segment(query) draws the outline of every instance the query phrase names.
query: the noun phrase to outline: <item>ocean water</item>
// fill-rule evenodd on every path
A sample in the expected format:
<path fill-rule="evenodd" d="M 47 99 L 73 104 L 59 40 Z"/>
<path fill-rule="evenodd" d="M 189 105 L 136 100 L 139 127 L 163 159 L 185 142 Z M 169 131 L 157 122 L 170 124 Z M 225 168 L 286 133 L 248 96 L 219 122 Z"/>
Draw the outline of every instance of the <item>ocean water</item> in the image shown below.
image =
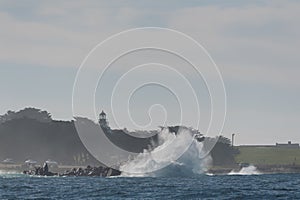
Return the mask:
<path fill-rule="evenodd" d="M 209 166 L 211 162 L 210 156 L 203 157 L 202 144 L 196 141 L 188 131 L 182 131 L 175 136 L 169 133 L 163 134 L 161 138 L 161 145 L 157 147 L 151 152 L 144 152 L 135 157 L 122 165 L 121 168 L 124 173 L 119 177 L 110 178 L 92 177 L 38 177 L 30 176 L 14 173 L 0 172 L 0 199 L 105 199 L 215 199 L 300 199 L 300 174 L 263 174 L 257 171 L 256 167 L 251 165 L 243 168 L 238 172 L 233 171 L 226 175 L 207 175 L 204 173 Z M 188 149 L 182 154 L 178 150 L 185 149 L 186 145 L 190 140 L 192 142 Z M 135 177 L 137 172 L 139 177 Z"/>
<path fill-rule="evenodd" d="M 123 177 L 110 178 L 90 177 L 33 177 L 16 174 L 2 174 L 0 177 L 0 199 L 300 199 L 300 174 L 244 175 L 202 175 L 187 178 L 181 177 Z"/>

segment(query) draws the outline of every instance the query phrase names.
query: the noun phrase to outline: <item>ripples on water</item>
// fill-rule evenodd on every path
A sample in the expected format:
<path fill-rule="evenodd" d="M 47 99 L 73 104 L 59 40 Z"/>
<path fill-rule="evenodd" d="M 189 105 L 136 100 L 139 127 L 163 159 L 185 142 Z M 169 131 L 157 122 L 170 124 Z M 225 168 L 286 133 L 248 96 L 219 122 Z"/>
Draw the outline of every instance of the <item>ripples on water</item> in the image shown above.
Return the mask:
<path fill-rule="evenodd" d="M 204 175 L 194 178 L 152 178 L 148 177 L 140 178 L 128 178 L 124 177 L 120 178 L 78 177 L 31 177 L 13 174 L 0 175 L 0 199 L 97 199 L 101 198 L 106 199 L 117 199 L 121 198 L 130 199 L 153 199 L 214 199 L 246 199 L 272 199 L 276 198 L 289 199 L 300 199 L 300 174 L 253 175 L 249 176 L 241 176 L 237 175 L 231 176 L 224 175 L 210 176 Z"/>

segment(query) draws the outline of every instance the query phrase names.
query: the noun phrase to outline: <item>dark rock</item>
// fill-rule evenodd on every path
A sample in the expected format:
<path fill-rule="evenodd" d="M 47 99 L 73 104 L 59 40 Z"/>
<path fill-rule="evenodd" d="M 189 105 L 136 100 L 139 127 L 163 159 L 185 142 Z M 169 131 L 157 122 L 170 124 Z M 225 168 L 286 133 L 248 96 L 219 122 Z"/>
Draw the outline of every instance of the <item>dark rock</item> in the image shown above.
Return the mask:
<path fill-rule="evenodd" d="M 42 167 L 37 167 L 33 170 L 23 171 L 23 174 L 31 175 L 44 176 L 56 176 L 59 174 L 57 173 L 49 172 L 45 167 L 45 169 Z"/>
<path fill-rule="evenodd" d="M 104 177 L 117 176 L 121 174 L 122 173 L 118 170 L 108 167 L 101 167 L 103 166 L 95 167 L 87 166 L 85 169 L 79 168 L 78 169 L 74 168 L 70 171 L 66 171 L 65 173 L 61 174 L 50 172 L 42 167 L 38 167 L 33 170 L 25 171 L 22 173 L 30 175 L 47 176 L 90 176 L 97 177 L 95 176 Z"/>

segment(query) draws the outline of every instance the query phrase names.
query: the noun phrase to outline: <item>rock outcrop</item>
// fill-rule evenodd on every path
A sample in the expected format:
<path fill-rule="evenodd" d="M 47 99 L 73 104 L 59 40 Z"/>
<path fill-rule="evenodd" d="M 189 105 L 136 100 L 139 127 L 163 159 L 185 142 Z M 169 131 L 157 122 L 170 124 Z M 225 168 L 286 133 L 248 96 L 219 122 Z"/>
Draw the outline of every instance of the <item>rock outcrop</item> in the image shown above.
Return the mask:
<path fill-rule="evenodd" d="M 73 168 L 72 170 L 68 171 L 65 172 L 61 174 L 48 171 L 43 167 L 38 167 L 33 170 L 24 171 L 23 173 L 28 175 L 45 176 L 70 176 L 77 177 L 81 176 L 98 177 L 104 177 L 117 176 L 121 174 L 122 173 L 118 170 L 108 167 L 101 167 L 103 166 L 95 167 L 88 166 L 85 168 Z"/>

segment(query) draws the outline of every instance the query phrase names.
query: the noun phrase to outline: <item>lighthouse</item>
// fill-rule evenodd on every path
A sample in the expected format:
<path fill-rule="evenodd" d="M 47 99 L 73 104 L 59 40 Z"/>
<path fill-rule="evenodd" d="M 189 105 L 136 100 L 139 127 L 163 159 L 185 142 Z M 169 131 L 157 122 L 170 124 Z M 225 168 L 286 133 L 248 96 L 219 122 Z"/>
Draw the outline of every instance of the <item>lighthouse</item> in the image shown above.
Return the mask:
<path fill-rule="evenodd" d="M 101 127 L 102 128 L 108 130 L 110 129 L 107 119 L 106 114 L 102 109 L 102 111 L 99 115 L 99 123 Z"/>

